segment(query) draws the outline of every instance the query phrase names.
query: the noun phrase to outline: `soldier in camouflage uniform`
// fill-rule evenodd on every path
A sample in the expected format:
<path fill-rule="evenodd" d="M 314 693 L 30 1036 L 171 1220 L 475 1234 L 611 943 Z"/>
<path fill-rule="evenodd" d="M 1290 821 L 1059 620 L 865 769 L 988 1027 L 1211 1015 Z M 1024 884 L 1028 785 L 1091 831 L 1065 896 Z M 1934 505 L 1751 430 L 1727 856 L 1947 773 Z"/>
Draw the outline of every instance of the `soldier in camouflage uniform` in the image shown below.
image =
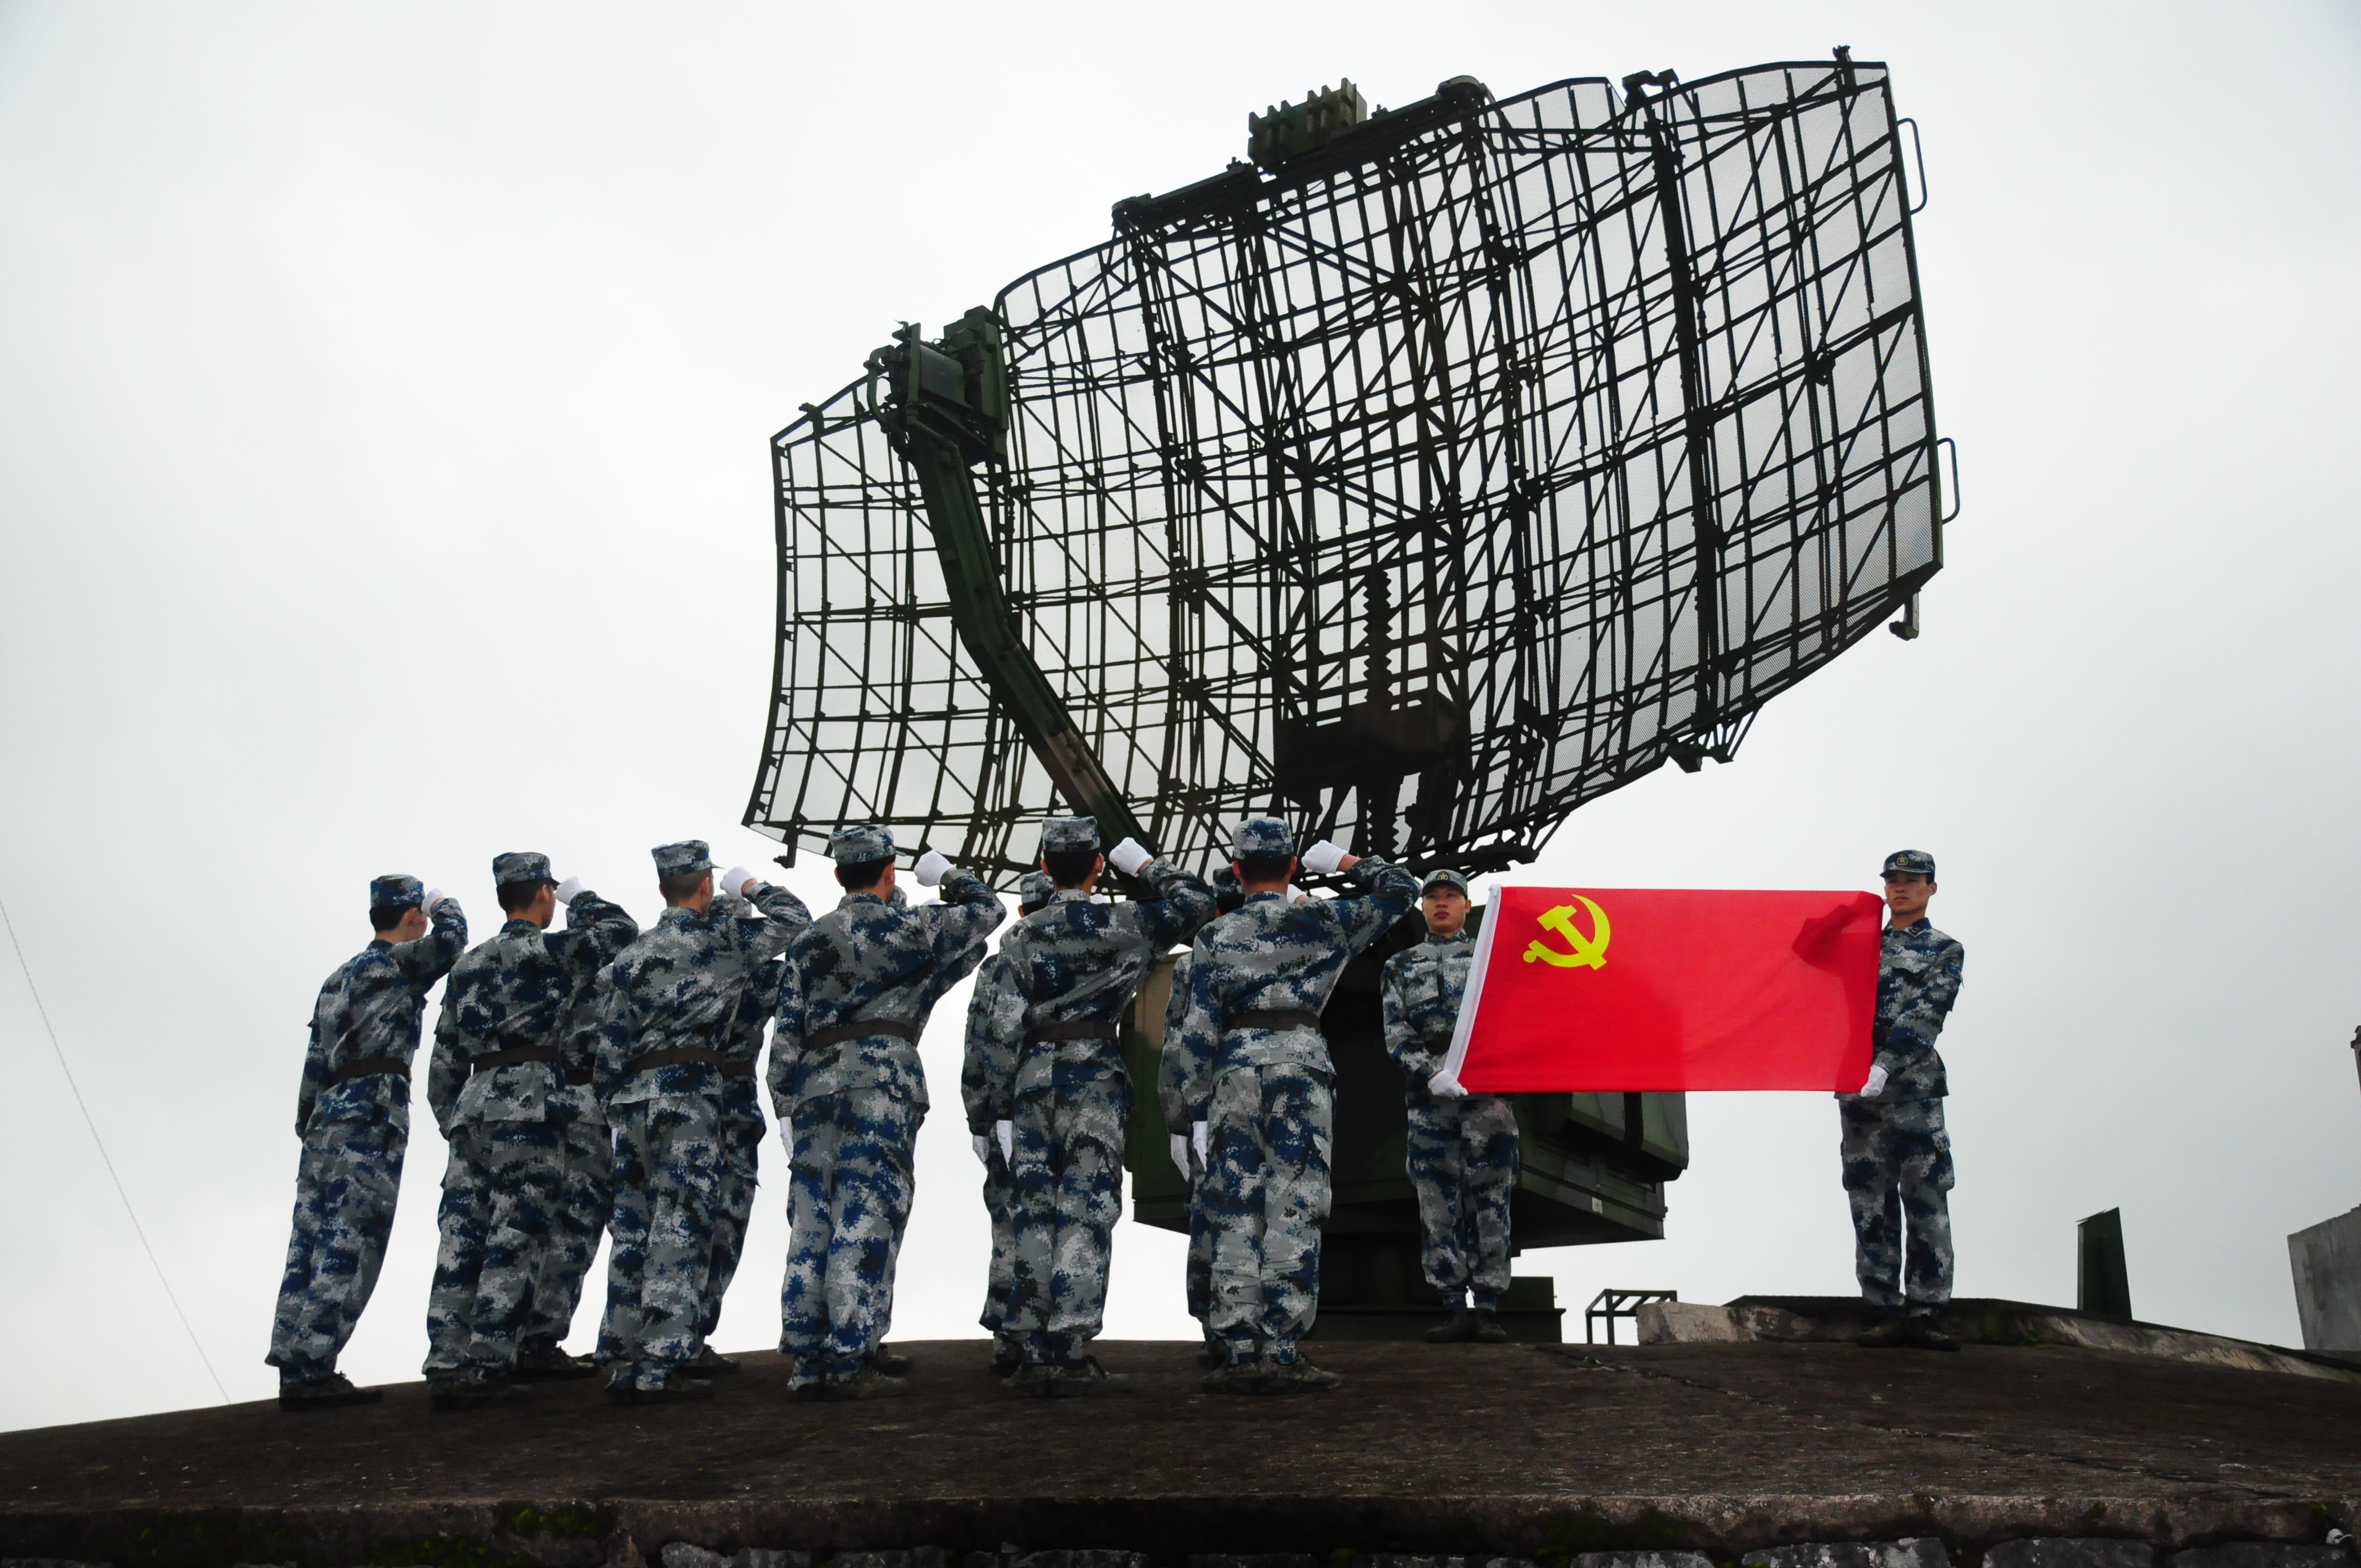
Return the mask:
<path fill-rule="evenodd" d="M 942 903 L 917 907 L 894 907 L 895 847 L 885 828 L 866 825 L 840 830 L 829 845 L 844 899 L 787 948 L 767 1079 L 775 1114 L 792 1131 L 791 1242 L 782 1290 L 782 1351 L 795 1361 L 790 1388 L 797 1398 L 865 1398 L 904 1393 L 907 1384 L 874 1364 L 891 1310 L 894 1271 L 911 1200 L 914 1143 L 929 1102 L 917 1043 L 935 1003 L 983 959 L 985 937 L 1005 918 L 1005 909 L 982 880 L 928 850 L 913 869 L 920 886 L 941 885 Z"/>
<path fill-rule="evenodd" d="M 1952 1295 L 1953 1258 L 1948 1197 L 1955 1179 L 1942 1102 L 1948 1092 L 1944 1065 L 1934 1046 L 1962 981 L 1963 947 L 1926 921 L 1927 904 L 1936 891 L 1934 859 L 1924 851 L 1902 850 L 1885 859 L 1883 874 L 1890 919 L 1882 938 L 1873 1065 L 1861 1095 L 1840 1095 L 1842 1171 L 1856 1234 L 1856 1269 L 1863 1298 L 1881 1321 L 1855 1342 L 1863 1346 L 1957 1351 L 1958 1341 L 1940 1332 L 1936 1321 Z M 1905 1217 L 1908 1229 L 1907 1273 L 1904 1271 Z"/>
<path fill-rule="evenodd" d="M 1009 1392 L 1059 1397 L 1128 1390 L 1128 1378 L 1108 1376 L 1087 1350 L 1102 1327 L 1113 1226 L 1120 1212 L 1123 1152 L 1133 1087 L 1119 1046 L 1121 1018 L 1154 960 L 1176 943 L 1188 940 L 1214 911 L 1214 893 L 1206 883 L 1127 839 L 1102 857 L 1097 826 L 1086 817 L 1048 822 L 1041 837 L 1041 864 L 1058 888 L 1048 906 L 1025 918 L 1007 944 L 1001 982 L 986 998 L 979 1023 L 989 1040 L 983 1053 L 1008 1074 L 1016 1210 L 1016 1266 L 1009 1327 L 1023 1336 L 1024 1367 L 1009 1384 Z M 1094 901 L 1095 883 L 1110 861 L 1125 875 L 1144 878 L 1153 896 L 1119 904 Z"/>
<path fill-rule="evenodd" d="M 1190 1113 L 1180 1071 L 1186 1063 L 1180 1052 L 1167 1051 L 1159 1055 L 1159 1102 L 1168 1133 L 1170 1160 L 1190 1188 L 1188 1243 L 1185 1267 L 1185 1300 L 1188 1312 L 1199 1324 L 1203 1342 L 1196 1359 L 1201 1369 L 1209 1371 L 1227 1364 L 1227 1352 L 1211 1326 L 1213 1231 L 1200 1196 L 1202 1170 L 1189 1135 Z M 1181 1031 L 1188 1008 L 1194 948 L 1180 956 L 1173 966 L 1162 1037 L 1174 1040 Z M 1234 869 L 1224 865 L 1210 880 L 1216 892 L 1216 917 L 1235 912 L 1245 902 Z"/>
<path fill-rule="evenodd" d="M 1007 1154 L 999 1145 L 998 1130 L 1006 1127 L 1013 1146 L 1013 1066 L 996 1058 L 994 1036 L 983 1023 L 1002 1003 L 997 994 L 1005 984 L 1005 958 L 1020 927 L 1002 938 L 999 950 L 983 961 L 972 996 L 961 1072 L 961 1097 L 974 1154 L 985 1169 L 983 1194 L 992 1234 L 986 1299 L 978 1321 L 994 1337 L 994 1370 L 996 1376 L 1013 1375 L 1023 1364 L 1021 1339 L 1007 1327 L 1015 1278 L 1015 1197 Z M 1046 906 L 1055 888 L 1047 872 L 1038 870 L 1025 873 L 1018 887 L 1020 918 Z"/>
<path fill-rule="evenodd" d="M 493 860 L 497 897 L 508 918 L 496 937 L 469 951 L 450 972 L 427 1083 L 427 1101 L 450 1146 L 438 1221 L 438 1256 L 427 1317 L 430 1351 L 423 1370 L 437 1409 L 471 1408 L 497 1397 L 513 1371 L 565 1188 L 563 1108 L 553 1112 L 552 1098 L 563 1086 L 558 1032 L 576 996 L 638 933 L 630 914 L 571 883 L 561 890 L 542 854 L 512 851 Z M 566 930 L 549 933 L 561 892 L 566 894 Z"/>
<path fill-rule="evenodd" d="M 774 1010 L 784 956 L 768 959 L 750 974 L 732 1023 L 722 1071 L 722 1170 L 702 1332 L 707 1340 L 717 1330 L 726 1294 L 740 1264 L 758 1185 L 760 1149 L 768 1129 L 756 1083 L 757 1065 Z M 737 1371 L 739 1364 L 719 1354 L 708 1342 L 689 1371 L 714 1374 Z M 723 894 L 714 906 L 732 914 L 754 915 L 754 907 Z"/>
<path fill-rule="evenodd" d="M 811 922 L 808 911 L 794 894 L 735 868 L 723 878 L 724 890 L 754 905 L 760 916 L 734 916 L 713 909 L 714 880 L 707 844 L 693 839 L 653 850 L 666 908 L 656 924 L 610 964 L 594 1082 L 616 1140 L 613 1254 L 638 1253 L 639 1297 L 617 1326 L 620 1354 L 610 1364 L 607 1394 L 619 1403 L 664 1401 L 709 1394 L 711 1383 L 685 1371 L 699 1355 L 722 1168 L 722 1070 L 739 1003 L 753 970 L 786 947 Z"/>
<path fill-rule="evenodd" d="M 581 1366 L 562 1350 L 612 1208 L 613 1145 L 610 1132 L 591 1085 L 605 994 L 596 977 L 577 991 L 558 1029 L 564 1082 L 550 1096 L 551 1113 L 560 1129 L 563 1167 L 563 1200 L 553 1219 L 551 1240 L 534 1288 L 533 1317 L 519 1345 L 519 1377 L 577 1376 Z M 595 1360 L 610 1360 L 616 1345 L 603 1335 Z M 614 1271 L 610 1260 L 609 1298 L 613 1297 Z"/>
<path fill-rule="evenodd" d="M 1239 911 L 1202 932 L 1192 949 L 1190 1003 L 1180 1031 L 1164 1047 L 1182 1054 L 1179 1074 L 1204 1175 L 1200 1194 L 1214 1233 L 1213 1321 L 1229 1360 L 1205 1376 L 1209 1392 L 1280 1394 L 1323 1390 L 1342 1382 L 1301 1355 L 1298 1343 L 1315 1317 L 1322 1226 L 1329 1212 L 1334 1072 L 1318 1017 L 1346 963 L 1405 915 L 1418 899 L 1419 881 L 1400 868 L 1317 843 L 1301 863 L 1317 875 L 1350 871 L 1372 891 L 1355 897 L 1289 903 L 1285 890 L 1296 862 L 1292 832 L 1276 818 L 1254 817 L 1240 826 L 1235 842 L 1235 867 L 1248 898 Z"/>
<path fill-rule="evenodd" d="M 467 922 L 457 902 L 406 875 L 387 875 L 370 883 L 372 942 L 327 978 L 316 1001 L 299 1096 L 296 1130 L 302 1146 L 291 1239 L 266 1362 L 280 1370 L 280 1406 L 291 1409 L 355 1404 L 380 1398 L 379 1390 L 358 1390 L 335 1368 L 375 1285 L 393 1217 L 409 1128 L 409 1074 L 419 1042 L 425 994 L 456 963 L 466 946 Z"/>
<path fill-rule="evenodd" d="M 1466 928 L 1469 884 L 1458 872 L 1446 870 L 1430 873 L 1421 893 L 1428 940 L 1388 959 L 1380 981 L 1386 1048 L 1404 1075 L 1408 1132 L 1407 1172 L 1416 1196 L 1421 1223 L 1422 1273 L 1448 1315 L 1448 1321 L 1426 1334 L 1430 1343 L 1506 1343 L 1510 1336 L 1496 1321 L 1497 1305 L 1510 1285 L 1510 1212 L 1520 1162 L 1514 1104 L 1503 1095 L 1466 1094 L 1447 1080 L 1441 1091 L 1429 1087 L 1448 1052 L 1463 998 L 1475 943 Z"/>

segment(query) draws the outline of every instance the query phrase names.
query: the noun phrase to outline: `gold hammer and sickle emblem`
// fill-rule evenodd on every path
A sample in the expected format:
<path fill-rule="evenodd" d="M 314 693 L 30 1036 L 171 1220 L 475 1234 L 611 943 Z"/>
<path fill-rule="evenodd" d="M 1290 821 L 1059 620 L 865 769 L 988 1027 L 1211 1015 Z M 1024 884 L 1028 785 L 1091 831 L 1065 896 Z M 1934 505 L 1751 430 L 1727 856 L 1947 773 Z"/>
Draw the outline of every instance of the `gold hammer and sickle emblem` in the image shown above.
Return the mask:
<path fill-rule="evenodd" d="M 1538 925 L 1563 937 L 1574 950 L 1563 952 L 1538 939 L 1532 941 L 1522 957 L 1526 962 L 1541 960 L 1558 968 L 1586 966 L 1595 970 L 1602 968 L 1612 930 L 1607 915 L 1593 900 L 1576 894 L 1575 899 L 1589 916 L 1593 935 L 1586 939 L 1575 924 L 1573 905 L 1559 905 L 1538 916 Z"/>

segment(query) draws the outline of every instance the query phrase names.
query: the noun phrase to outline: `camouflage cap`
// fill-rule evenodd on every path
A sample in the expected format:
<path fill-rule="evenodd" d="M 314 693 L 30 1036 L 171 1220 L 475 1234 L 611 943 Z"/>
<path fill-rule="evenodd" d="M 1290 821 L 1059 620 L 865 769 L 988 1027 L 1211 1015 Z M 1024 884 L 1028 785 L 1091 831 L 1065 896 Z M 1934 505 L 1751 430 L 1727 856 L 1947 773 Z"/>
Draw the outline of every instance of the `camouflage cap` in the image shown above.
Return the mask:
<path fill-rule="evenodd" d="M 1042 828 L 1039 843 L 1041 854 L 1095 851 L 1101 847 L 1096 823 L 1089 817 L 1049 818 Z"/>
<path fill-rule="evenodd" d="M 659 877 L 667 878 L 710 871 L 713 867 L 707 841 L 690 839 L 654 847 L 652 852 Z"/>
<path fill-rule="evenodd" d="M 1055 885 L 1047 873 L 1037 870 L 1026 872 L 1020 880 L 1017 891 L 1020 906 L 1029 909 L 1046 905 L 1055 893 Z"/>
<path fill-rule="evenodd" d="M 1465 897 L 1471 896 L 1470 883 L 1463 874 L 1454 870 L 1440 869 L 1428 872 L 1422 883 L 1422 895 L 1433 892 L 1439 886 L 1453 889 Z"/>
<path fill-rule="evenodd" d="M 864 824 L 842 828 L 832 836 L 829 844 L 829 855 L 839 866 L 854 865 L 892 859 L 896 849 L 891 832 L 883 827 Z"/>
<path fill-rule="evenodd" d="M 1286 823 L 1274 817 L 1258 816 L 1247 818 L 1240 824 L 1234 834 L 1233 857 L 1241 860 L 1253 855 L 1293 856 L 1297 851 L 1292 831 Z"/>
<path fill-rule="evenodd" d="M 370 903 L 373 907 L 416 905 L 423 905 L 425 890 L 422 882 L 413 876 L 393 873 L 375 877 L 370 883 Z"/>
<path fill-rule="evenodd" d="M 496 856 L 491 865 L 496 887 L 502 887 L 517 883 L 535 881 L 553 881 L 548 856 L 536 852 L 509 852 Z"/>
<path fill-rule="evenodd" d="M 1920 850 L 1905 850 L 1893 852 L 1884 861 L 1881 875 L 1888 876 L 1902 873 L 1921 874 L 1932 881 L 1936 875 L 1936 861 L 1930 854 Z"/>

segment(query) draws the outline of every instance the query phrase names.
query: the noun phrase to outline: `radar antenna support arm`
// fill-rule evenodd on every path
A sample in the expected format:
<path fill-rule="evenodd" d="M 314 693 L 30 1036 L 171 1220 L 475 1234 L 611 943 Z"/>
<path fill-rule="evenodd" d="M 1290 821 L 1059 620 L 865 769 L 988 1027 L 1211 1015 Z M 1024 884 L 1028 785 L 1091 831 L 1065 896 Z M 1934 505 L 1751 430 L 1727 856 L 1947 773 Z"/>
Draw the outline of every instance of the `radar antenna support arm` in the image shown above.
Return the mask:
<path fill-rule="evenodd" d="M 889 380 L 889 398 L 879 409 L 880 422 L 914 473 L 937 546 L 953 626 L 1000 706 L 1068 801 L 1096 821 L 1106 842 L 1148 838 L 1126 799 L 1089 746 L 1016 629 L 1018 620 L 1002 583 L 971 466 L 1005 455 L 1007 403 L 999 323 L 993 312 L 981 306 L 951 327 L 939 345 L 921 343 L 915 326 L 897 332 L 898 345 L 879 350 L 871 364 Z"/>

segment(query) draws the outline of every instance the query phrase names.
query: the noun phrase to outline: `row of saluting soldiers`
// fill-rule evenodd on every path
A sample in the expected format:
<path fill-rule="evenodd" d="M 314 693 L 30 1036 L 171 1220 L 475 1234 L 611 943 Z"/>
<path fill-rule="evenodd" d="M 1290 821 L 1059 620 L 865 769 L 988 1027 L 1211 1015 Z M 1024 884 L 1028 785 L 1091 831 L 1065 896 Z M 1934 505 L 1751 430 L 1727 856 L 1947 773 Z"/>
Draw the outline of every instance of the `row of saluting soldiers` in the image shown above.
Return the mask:
<path fill-rule="evenodd" d="M 1181 944 L 1156 1091 L 1192 1196 L 1187 1288 L 1210 1391 L 1256 1394 L 1319 1391 L 1341 1381 L 1302 1352 L 1317 1300 L 1321 1226 L 1327 1214 L 1334 1080 L 1319 1016 L 1345 964 L 1422 902 L 1430 938 L 1388 961 L 1387 1044 L 1405 1070 L 1427 1274 L 1445 1314 L 1432 1338 L 1504 1341 L 1492 1311 L 1508 1282 L 1508 1204 L 1516 1161 L 1513 1112 L 1436 1076 L 1467 974 L 1467 884 L 1314 845 L 1299 860 L 1291 829 L 1266 816 L 1238 827 L 1224 892 L 1127 839 L 1104 852 L 1088 818 L 1049 822 L 1016 925 L 991 948 L 1006 912 L 983 882 L 928 850 L 911 871 L 940 901 L 913 905 L 901 891 L 892 836 L 876 826 L 840 830 L 829 844 L 842 901 L 817 919 L 795 894 L 735 868 L 716 879 L 706 844 L 685 840 L 653 851 L 664 912 L 650 929 L 533 853 L 502 854 L 492 865 L 504 925 L 473 949 L 458 902 L 402 875 L 370 883 L 372 942 L 329 976 L 315 1004 L 296 1119 L 302 1147 L 292 1233 L 270 1341 L 283 1409 L 319 1409 L 375 1399 L 335 1370 L 382 1262 L 407 1139 L 411 1072 L 429 991 L 448 974 L 427 1074 L 427 1101 L 448 1142 L 425 1370 L 436 1408 L 462 1410 L 514 1396 L 529 1381 L 605 1375 L 608 1397 L 622 1404 L 703 1398 L 734 1365 L 706 1343 L 741 1254 L 764 1126 L 755 1080 L 766 1025 L 772 1041 L 764 1085 L 791 1157 L 781 1340 L 797 1399 L 872 1398 L 903 1393 L 910 1363 L 884 1343 L 928 1091 L 917 1042 L 941 995 L 981 966 L 970 1009 L 961 1091 L 994 1235 L 984 1321 L 1009 1393 L 1065 1398 L 1127 1391 L 1089 1352 L 1101 1326 L 1132 1084 L 1118 1046 L 1121 1020 L 1157 959 Z M 609 1288 L 594 1358 L 562 1351 L 602 1230 L 610 1237 Z M 1347 880 L 1344 896 L 1306 898 L 1291 885 L 1299 867 Z M 1096 893 L 1109 862 L 1145 891 L 1119 901 Z"/>

